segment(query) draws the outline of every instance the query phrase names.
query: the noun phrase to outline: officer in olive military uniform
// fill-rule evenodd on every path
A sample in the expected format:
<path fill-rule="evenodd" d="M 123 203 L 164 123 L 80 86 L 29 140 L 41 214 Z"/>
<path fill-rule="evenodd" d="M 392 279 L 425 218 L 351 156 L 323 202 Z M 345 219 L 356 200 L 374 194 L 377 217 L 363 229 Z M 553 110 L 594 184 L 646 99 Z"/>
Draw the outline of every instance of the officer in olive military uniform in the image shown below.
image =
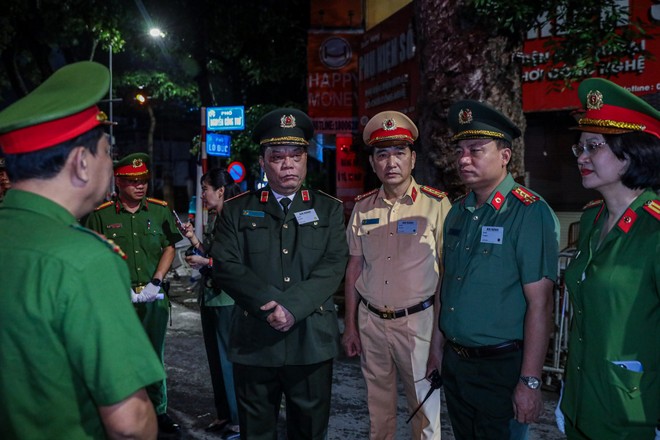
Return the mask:
<path fill-rule="evenodd" d="M 512 154 L 512 140 L 522 133 L 508 118 L 486 103 L 464 99 L 449 108 L 449 122 L 454 134 L 452 139 L 457 170 L 463 182 L 472 191 L 455 202 L 446 218 L 443 233 L 443 253 L 445 269 L 441 291 L 440 327 L 445 337 L 442 370 L 447 407 L 456 439 L 521 439 L 526 437 L 529 423 L 537 421 L 543 407 L 540 380 L 550 334 L 553 299 L 553 282 L 557 274 L 559 224 L 553 212 L 541 197 L 515 182 L 506 169 Z"/>
<path fill-rule="evenodd" d="M 268 187 L 240 195 L 226 202 L 217 226 L 212 250 L 214 282 L 235 299 L 237 306 L 233 315 L 229 352 L 234 368 L 241 435 L 250 440 L 276 438 L 278 413 L 282 394 L 286 396 L 288 439 L 325 439 L 329 417 L 333 358 L 338 352 L 338 332 L 337 317 L 332 297 L 343 277 L 348 253 L 344 232 L 343 209 L 340 201 L 319 191 L 302 188 L 307 166 L 307 148 L 313 133 L 312 123 L 307 115 L 297 109 L 283 108 L 266 114 L 253 130 L 253 140 L 261 145 L 260 164 L 268 179 Z"/>
<path fill-rule="evenodd" d="M 13 185 L 0 207 L 0 350 L 0 439 L 48 439 L 155 438 L 157 431 L 156 415 L 143 387 L 163 379 L 165 373 L 129 303 L 130 281 L 122 250 L 99 235 L 81 226 L 76 220 L 91 211 L 103 198 L 112 177 L 111 147 L 104 126 L 110 122 L 96 104 L 108 91 L 111 75 L 106 67 L 94 62 L 79 62 L 62 67 L 32 92 L 0 112 L 0 142 Z"/>
<path fill-rule="evenodd" d="M 127 261 L 133 289 L 132 298 L 139 317 L 159 357 L 163 362 L 166 330 L 169 314 L 169 300 L 162 294 L 160 285 L 171 265 L 175 255 L 175 245 L 181 238 L 172 213 L 165 202 L 157 199 L 146 197 L 149 174 L 148 164 L 149 156 L 143 153 L 133 153 L 114 163 L 114 172 L 118 193 L 116 199 L 100 205 L 85 221 L 86 226 L 104 235 L 119 245 L 127 255 Z M 161 433 L 176 433 L 180 428 L 167 414 L 167 397 L 166 380 L 146 388 L 158 415 L 159 429 Z"/>

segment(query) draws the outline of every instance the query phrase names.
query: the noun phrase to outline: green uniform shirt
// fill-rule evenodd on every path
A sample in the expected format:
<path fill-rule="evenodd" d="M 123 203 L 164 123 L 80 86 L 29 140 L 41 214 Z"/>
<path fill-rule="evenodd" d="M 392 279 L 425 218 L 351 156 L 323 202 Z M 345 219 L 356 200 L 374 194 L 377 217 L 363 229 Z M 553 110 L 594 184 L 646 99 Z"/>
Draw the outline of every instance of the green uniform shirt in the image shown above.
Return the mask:
<path fill-rule="evenodd" d="M 125 210 L 120 201 L 107 202 L 99 207 L 86 218 L 85 226 L 102 234 L 117 244 L 126 253 L 131 282 L 135 285 L 149 283 L 158 266 L 164 247 L 173 246 L 182 238 L 176 226 L 172 212 L 168 209 L 166 203 L 155 199 L 145 198 L 140 207 L 134 214 Z"/>
<path fill-rule="evenodd" d="M 440 327 L 448 339 L 460 345 L 471 346 L 493 345 L 507 341 L 523 339 L 523 327 L 526 308 L 523 285 L 538 281 L 545 277 L 555 280 L 557 276 L 559 225 L 557 218 L 543 199 L 518 184 L 508 175 L 498 186 L 485 204 L 476 209 L 476 197 L 473 192 L 453 205 L 447 216 L 443 232 L 444 265 L 445 269 L 442 287 L 442 305 L 440 319 Z M 524 201 L 515 196 L 517 192 L 522 194 Z"/>
<path fill-rule="evenodd" d="M 598 247 L 599 238 L 607 217 L 607 209 L 604 204 L 588 207 L 581 219 L 578 253 L 567 269 L 565 277 L 574 309 L 570 336 L 565 388 L 561 408 L 570 422 L 588 436 L 595 439 L 653 439 L 653 429 L 660 419 L 660 216 L 645 210 L 645 205 L 658 197 L 653 191 L 646 191 L 635 200 Z M 642 373 L 613 364 L 622 361 L 638 361 L 641 365 Z M 655 210 L 660 213 L 660 202 L 655 201 Z"/>
<path fill-rule="evenodd" d="M 255 366 L 274 367 L 286 365 L 307 365 L 331 359 L 338 353 L 338 329 L 337 316 L 332 297 L 343 277 L 347 261 L 348 251 L 344 230 L 343 208 L 340 201 L 317 191 L 305 189 L 296 193 L 286 216 L 268 187 L 225 202 L 217 227 L 211 254 L 214 258 L 213 275 L 214 282 L 233 297 L 237 304 L 231 326 L 229 357 L 232 362 Z M 271 300 L 277 301 L 290 311 L 296 319 L 295 325 L 286 333 L 272 329 L 266 320 L 269 311 L 263 311 L 259 308 Z"/>
<path fill-rule="evenodd" d="M 0 439 L 78 439 L 105 438 L 105 431 L 96 407 L 118 403 L 140 389 L 165 377 L 164 371 L 132 308 L 129 295 L 130 285 L 125 263 L 105 240 L 79 226 L 73 216 L 61 206 L 38 195 L 13 188 L 7 195 L 0 210 L 0 260 L 2 264 L 0 277 Z"/>

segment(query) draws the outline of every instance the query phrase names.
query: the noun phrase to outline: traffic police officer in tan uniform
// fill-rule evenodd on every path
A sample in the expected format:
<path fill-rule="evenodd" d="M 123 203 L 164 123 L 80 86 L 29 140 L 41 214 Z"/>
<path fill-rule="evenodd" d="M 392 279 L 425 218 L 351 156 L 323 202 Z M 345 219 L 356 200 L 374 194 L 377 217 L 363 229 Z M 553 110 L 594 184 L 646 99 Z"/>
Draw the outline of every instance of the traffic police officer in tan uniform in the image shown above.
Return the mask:
<path fill-rule="evenodd" d="M 137 313 L 159 357 L 163 362 L 166 330 L 169 314 L 169 301 L 161 289 L 161 284 L 171 265 L 175 255 L 175 244 L 182 238 L 175 223 L 174 217 L 166 202 L 146 196 L 149 179 L 149 156 L 143 153 L 133 153 L 114 163 L 115 182 L 118 189 L 117 198 L 100 205 L 86 220 L 86 226 L 110 238 L 122 248 L 126 254 L 133 291 L 132 296 Z M 167 413 L 167 395 L 166 380 L 146 388 L 157 412 L 160 432 L 172 434 L 179 432 L 179 425 L 174 423 Z"/>
<path fill-rule="evenodd" d="M 358 197 L 346 232 L 350 254 L 345 283 L 345 329 L 342 340 L 346 353 L 350 356 L 361 355 L 361 365 L 367 388 L 367 397 L 370 416 L 370 438 L 380 440 L 396 438 L 397 374 L 402 378 L 410 414 L 417 408 L 432 385 L 426 379 L 432 371 L 439 368 L 439 330 L 435 322 L 441 266 L 443 222 L 451 206 L 445 193 L 417 183 L 411 174 L 417 158 L 412 146 L 418 135 L 418 129 L 407 116 L 394 110 L 376 114 L 367 124 L 363 132 L 364 143 L 371 148 L 369 162 L 382 184 L 380 188 Z M 440 439 L 440 392 L 432 394 L 412 420 L 412 439 Z"/>
<path fill-rule="evenodd" d="M 281 108 L 264 115 L 253 131 L 253 140 L 261 146 L 260 164 L 268 179 L 268 187 L 245 193 L 225 202 L 221 217 L 216 223 L 216 233 L 212 249 L 214 282 L 236 300 L 230 336 L 229 357 L 233 364 L 238 405 L 241 436 L 252 440 L 271 440 L 277 436 L 277 425 L 282 393 L 286 396 L 287 435 L 289 439 L 322 440 L 326 437 L 330 408 L 333 357 L 338 353 L 338 323 L 333 297 L 344 274 L 347 256 L 342 205 L 340 201 L 319 191 L 303 187 L 307 169 L 307 149 L 313 133 L 312 122 L 306 114 L 296 109 Z"/>

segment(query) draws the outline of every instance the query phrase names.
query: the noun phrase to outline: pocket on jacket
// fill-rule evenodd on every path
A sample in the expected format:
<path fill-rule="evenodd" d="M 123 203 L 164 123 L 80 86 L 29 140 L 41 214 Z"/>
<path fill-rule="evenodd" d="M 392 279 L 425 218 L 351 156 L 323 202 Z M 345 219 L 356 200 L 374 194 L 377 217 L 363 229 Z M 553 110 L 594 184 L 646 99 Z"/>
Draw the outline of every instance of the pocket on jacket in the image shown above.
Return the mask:
<path fill-rule="evenodd" d="M 265 217 L 250 217 L 244 216 L 239 219 L 238 229 L 244 238 L 246 250 L 249 253 L 265 252 L 268 248 L 269 244 L 269 229 Z"/>
<path fill-rule="evenodd" d="M 609 396 L 610 402 L 609 409 L 611 417 L 626 423 L 641 423 L 645 421 L 645 409 L 643 403 L 641 385 L 645 372 L 636 372 L 611 363 L 610 361 L 605 361 L 608 363 L 606 371 L 606 378 L 609 388 L 606 392 Z"/>
<path fill-rule="evenodd" d="M 299 225 L 300 240 L 304 247 L 312 249 L 325 249 L 327 244 L 328 226 L 329 226 L 328 219 L 320 219 L 315 221 Z"/>

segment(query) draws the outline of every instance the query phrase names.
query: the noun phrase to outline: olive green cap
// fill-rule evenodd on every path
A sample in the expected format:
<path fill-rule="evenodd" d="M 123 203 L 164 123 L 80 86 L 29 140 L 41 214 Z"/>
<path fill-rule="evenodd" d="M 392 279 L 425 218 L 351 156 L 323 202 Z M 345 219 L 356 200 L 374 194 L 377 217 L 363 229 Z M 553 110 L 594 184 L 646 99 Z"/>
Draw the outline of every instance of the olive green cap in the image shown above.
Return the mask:
<path fill-rule="evenodd" d="M 114 170 L 114 175 L 118 177 L 139 177 L 146 176 L 150 173 L 148 167 L 150 162 L 150 158 L 148 154 L 142 153 L 132 153 L 119 160 L 114 162 L 113 166 Z"/>
<path fill-rule="evenodd" d="M 108 93 L 110 78 L 109 70 L 104 66 L 95 62 L 85 61 L 63 66 L 30 93 L 0 112 L 0 145 L 6 154 L 17 154 L 33 152 L 73 139 L 99 125 L 111 124 L 106 115 L 96 107 L 96 103 Z"/>
<path fill-rule="evenodd" d="M 585 111 L 584 115 L 578 122 L 579 126 L 571 128 L 582 131 L 606 134 L 619 134 L 640 131 L 649 133 L 660 138 L 660 112 L 645 101 L 622 87 L 608 80 L 601 78 L 590 78 L 583 81 L 578 88 L 578 95 Z"/>
<path fill-rule="evenodd" d="M 268 113 L 261 118 L 254 129 L 252 135 L 252 140 L 257 143 L 263 146 L 283 145 L 308 146 L 314 131 L 312 122 L 308 115 L 298 109 L 292 108 L 279 108 Z"/>
<path fill-rule="evenodd" d="M 507 140 L 510 143 L 521 135 L 520 129 L 507 117 L 499 111 L 486 103 L 474 100 L 462 100 L 451 105 L 449 109 L 448 120 L 451 128 L 454 134 L 451 138 L 451 142 L 456 142 L 463 139 L 476 139 L 487 138 Z"/>

